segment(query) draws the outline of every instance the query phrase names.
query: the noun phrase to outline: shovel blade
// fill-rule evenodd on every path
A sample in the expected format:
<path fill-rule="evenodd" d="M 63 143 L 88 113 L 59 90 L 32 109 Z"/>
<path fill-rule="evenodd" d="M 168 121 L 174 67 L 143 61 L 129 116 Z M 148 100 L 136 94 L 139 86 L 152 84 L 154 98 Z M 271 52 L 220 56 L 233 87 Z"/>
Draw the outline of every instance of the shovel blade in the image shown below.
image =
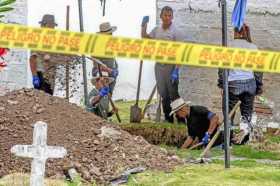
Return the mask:
<path fill-rule="evenodd" d="M 130 112 L 130 122 L 133 123 L 140 123 L 142 118 L 142 112 L 141 107 L 140 109 L 137 105 L 133 105 L 132 107 L 131 105 Z"/>

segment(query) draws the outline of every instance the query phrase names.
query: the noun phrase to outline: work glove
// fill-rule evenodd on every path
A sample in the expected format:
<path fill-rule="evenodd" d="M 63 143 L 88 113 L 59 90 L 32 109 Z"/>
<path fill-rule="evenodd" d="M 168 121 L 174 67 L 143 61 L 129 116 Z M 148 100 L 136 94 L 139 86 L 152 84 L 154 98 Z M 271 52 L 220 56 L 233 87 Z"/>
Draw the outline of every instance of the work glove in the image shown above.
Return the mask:
<path fill-rule="evenodd" d="M 147 24 L 149 21 L 149 16 L 145 16 L 142 18 L 142 22 L 141 26 L 144 27 L 146 24 L 147 26 Z"/>
<path fill-rule="evenodd" d="M 109 94 L 110 88 L 106 86 L 102 88 L 99 90 L 99 95 L 102 97 L 107 96 Z"/>
<path fill-rule="evenodd" d="M 210 140 L 210 135 L 207 131 L 202 139 L 202 141 L 203 145 L 207 145 Z"/>
<path fill-rule="evenodd" d="M 116 78 L 117 77 L 119 73 L 118 69 L 112 69 L 112 72 L 111 73 L 112 77 Z"/>
<path fill-rule="evenodd" d="M 33 84 L 34 88 L 39 88 L 41 83 L 39 77 L 35 75 L 33 77 Z"/>
<path fill-rule="evenodd" d="M 179 68 L 175 67 L 177 68 L 174 68 L 171 74 L 171 79 L 172 83 L 174 83 L 178 81 L 179 79 Z"/>

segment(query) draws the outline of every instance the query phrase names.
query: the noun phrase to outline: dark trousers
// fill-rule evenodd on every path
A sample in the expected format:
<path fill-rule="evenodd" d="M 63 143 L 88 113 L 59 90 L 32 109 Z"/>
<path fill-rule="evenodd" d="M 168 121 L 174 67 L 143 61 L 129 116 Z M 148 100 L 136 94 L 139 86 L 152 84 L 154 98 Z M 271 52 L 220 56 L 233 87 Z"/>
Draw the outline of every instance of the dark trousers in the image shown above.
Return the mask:
<path fill-rule="evenodd" d="M 175 82 L 172 83 L 171 79 L 171 75 L 172 71 L 175 67 L 174 65 L 168 65 L 158 64 L 158 62 L 155 66 L 155 74 L 157 86 L 159 93 L 162 98 L 162 102 L 163 110 L 165 116 L 165 120 L 171 123 L 175 122 L 174 121 L 173 116 L 169 116 L 169 115 L 171 111 L 172 110 L 170 105 L 172 101 L 178 98 L 179 98 L 178 87 L 179 81 Z"/>
<path fill-rule="evenodd" d="M 50 84 L 45 81 L 47 80 L 45 80 L 42 72 L 37 72 L 39 78 L 41 83 L 39 88 L 37 88 L 35 89 L 42 90 L 47 93 L 53 95 L 53 91 L 54 92 L 52 89 Z"/>
<path fill-rule="evenodd" d="M 253 109 L 254 97 L 254 95 L 250 94 L 252 93 L 244 92 L 238 95 L 234 95 L 233 93 L 229 92 L 229 110 L 232 110 L 236 103 L 240 100 L 241 102 L 240 108 L 241 114 L 241 116 L 249 122 L 251 121 Z"/>

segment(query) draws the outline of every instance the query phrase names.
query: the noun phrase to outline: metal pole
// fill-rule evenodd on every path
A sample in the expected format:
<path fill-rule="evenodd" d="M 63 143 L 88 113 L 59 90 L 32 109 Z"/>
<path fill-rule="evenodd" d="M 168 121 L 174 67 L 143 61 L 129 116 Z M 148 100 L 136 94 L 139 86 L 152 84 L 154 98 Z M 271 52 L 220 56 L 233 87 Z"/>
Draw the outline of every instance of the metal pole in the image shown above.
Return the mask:
<path fill-rule="evenodd" d="M 230 136 L 229 117 L 228 115 L 229 111 L 229 99 L 228 80 L 228 76 L 229 72 L 226 68 L 223 73 L 223 103 L 224 127 L 224 135 L 225 163 L 225 168 L 230 168 L 230 147 L 229 149 L 230 141 Z M 221 0 L 222 14 L 222 44 L 223 46 L 227 46 L 227 1 L 225 0 Z"/>
<path fill-rule="evenodd" d="M 66 64 L 66 98 L 69 103 L 69 81 L 70 77 L 69 66 L 70 61 L 69 60 Z M 70 15 L 69 17 L 70 11 L 70 7 L 68 4 L 66 12 L 66 30 L 69 31 L 69 24 L 70 26 L 69 21 Z"/>
<path fill-rule="evenodd" d="M 82 63 L 83 73 L 84 89 L 84 104 L 87 105 L 88 103 L 88 93 L 87 82 L 87 78 L 86 61 L 84 54 L 82 57 Z M 80 32 L 84 32 L 83 21 L 83 17 L 82 4 L 82 0 L 78 0 L 79 14 L 80 30 Z"/>

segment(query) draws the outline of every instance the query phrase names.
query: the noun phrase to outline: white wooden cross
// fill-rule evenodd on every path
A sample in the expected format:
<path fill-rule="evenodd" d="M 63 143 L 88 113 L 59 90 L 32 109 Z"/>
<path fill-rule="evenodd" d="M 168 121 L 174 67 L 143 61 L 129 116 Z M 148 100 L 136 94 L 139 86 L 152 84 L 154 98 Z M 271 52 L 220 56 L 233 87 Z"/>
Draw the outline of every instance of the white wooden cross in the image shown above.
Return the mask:
<path fill-rule="evenodd" d="M 17 156 L 31 158 L 33 158 L 32 162 L 31 171 L 30 186 L 44 186 L 45 164 L 47 159 L 50 158 L 63 158 L 67 153 L 66 149 L 62 147 L 51 146 L 47 146 L 47 124 L 43 122 L 39 121 L 34 125 L 33 140 L 33 144 L 31 145 L 16 145 L 11 148 L 11 152 Z"/>

